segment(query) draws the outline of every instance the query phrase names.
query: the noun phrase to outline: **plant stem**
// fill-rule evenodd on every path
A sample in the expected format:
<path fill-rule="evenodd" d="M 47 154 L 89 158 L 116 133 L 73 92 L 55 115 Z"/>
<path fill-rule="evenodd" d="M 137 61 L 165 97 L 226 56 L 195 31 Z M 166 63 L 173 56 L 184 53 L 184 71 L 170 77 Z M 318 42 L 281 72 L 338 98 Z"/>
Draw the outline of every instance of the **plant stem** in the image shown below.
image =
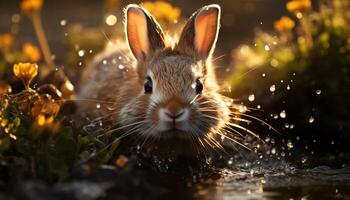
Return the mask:
<path fill-rule="evenodd" d="M 49 139 L 48 137 L 45 141 L 44 139 L 44 152 L 45 150 L 44 154 L 45 158 L 43 159 L 45 159 L 46 175 L 47 180 L 50 181 L 51 175 L 51 167 L 50 152 L 49 143 Z"/>
<path fill-rule="evenodd" d="M 46 62 L 48 67 L 52 70 L 54 69 L 55 65 L 52 59 L 51 54 L 52 56 L 47 40 L 42 24 L 41 17 L 39 12 L 35 12 L 33 13 L 32 14 L 32 21 L 37 37 L 40 46 L 42 50 L 45 61 Z"/>

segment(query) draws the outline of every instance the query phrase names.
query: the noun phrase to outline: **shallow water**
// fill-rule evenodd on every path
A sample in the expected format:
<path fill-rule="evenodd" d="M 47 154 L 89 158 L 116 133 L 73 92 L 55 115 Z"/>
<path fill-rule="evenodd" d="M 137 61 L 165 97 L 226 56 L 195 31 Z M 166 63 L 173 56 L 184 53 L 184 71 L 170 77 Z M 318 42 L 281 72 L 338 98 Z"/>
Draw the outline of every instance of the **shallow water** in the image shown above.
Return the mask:
<path fill-rule="evenodd" d="M 305 168 L 295 168 L 284 159 L 275 158 L 261 160 L 257 159 L 249 162 L 245 159 L 230 161 L 222 167 L 215 167 L 211 165 L 200 173 L 194 169 L 189 173 L 168 171 L 164 168 L 172 167 L 170 163 L 164 164 L 157 161 L 157 165 L 165 165 L 150 170 L 150 166 L 134 164 L 118 170 L 115 166 L 102 166 L 88 173 L 83 169 L 87 166 L 78 169 L 75 176 L 57 184 L 50 186 L 42 182 L 33 180 L 21 181 L 14 186 L 14 191 L 10 192 L 9 198 L 13 197 L 19 199 L 43 199 L 47 200 L 54 199 L 92 200 L 103 199 L 215 199 L 289 199 L 350 199 L 350 164 L 345 164 L 338 168 L 333 168 L 323 165 Z M 0 193 L 0 199 L 7 196 Z"/>
<path fill-rule="evenodd" d="M 218 172 L 222 177 L 214 181 L 204 181 L 204 183 L 197 185 L 194 196 L 201 199 L 350 199 L 350 165 L 345 165 L 338 169 L 334 169 L 326 166 L 320 166 L 308 169 L 298 169 L 291 167 L 283 161 L 271 161 L 273 162 L 263 163 L 259 165 L 246 167 L 239 167 L 239 163 L 237 169 L 223 169 Z"/>

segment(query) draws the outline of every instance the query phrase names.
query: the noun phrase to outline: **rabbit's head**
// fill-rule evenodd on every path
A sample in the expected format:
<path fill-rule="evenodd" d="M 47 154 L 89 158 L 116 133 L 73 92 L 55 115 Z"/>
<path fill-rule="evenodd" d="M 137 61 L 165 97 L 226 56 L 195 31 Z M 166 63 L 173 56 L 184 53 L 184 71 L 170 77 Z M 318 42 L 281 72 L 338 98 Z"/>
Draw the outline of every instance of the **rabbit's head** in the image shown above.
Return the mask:
<path fill-rule="evenodd" d="M 136 68 L 138 79 L 132 90 L 138 90 L 135 98 L 125 104 L 121 110 L 120 115 L 122 125 L 132 132 L 138 132 L 146 137 L 165 138 L 172 137 L 190 139 L 203 136 L 207 140 L 213 134 L 223 128 L 228 119 L 230 112 L 223 97 L 218 92 L 218 86 L 211 65 L 211 56 L 217 39 L 220 22 L 220 7 L 216 5 L 211 5 L 201 8 L 191 16 L 185 25 L 177 43 L 170 47 L 165 44 L 163 32 L 156 20 L 144 9 L 136 5 L 131 5 L 126 8 L 126 34 L 130 49 L 137 61 Z"/>

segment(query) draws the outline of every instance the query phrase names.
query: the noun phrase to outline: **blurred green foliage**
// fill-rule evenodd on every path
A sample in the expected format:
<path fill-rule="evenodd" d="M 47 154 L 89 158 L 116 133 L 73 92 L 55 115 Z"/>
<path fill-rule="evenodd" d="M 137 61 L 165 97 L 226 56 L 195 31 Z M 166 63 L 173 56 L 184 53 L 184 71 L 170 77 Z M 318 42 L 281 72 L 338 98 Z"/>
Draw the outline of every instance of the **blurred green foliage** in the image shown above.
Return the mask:
<path fill-rule="evenodd" d="M 319 137 L 329 144 L 335 140 L 345 145 L 349 140 L 350 123 L 348 119 L 350 112 L 350 90 L 350 2 L 341 0 L 321 0 L 312 6 L 316 9 L 309 8 L 302 10 L 291 10 L 296 26 L 289 26 L 283 29 L 283 18 L 275 23 L 276 33 L 268 33 L 260 31 L 256 34 L 255 42 L 253 46 L 244 45 L 233 52 L 233 64 L 235 69 L 229 79 L 231 87 L 231 96 L 245 98 L 251 94 L 255 94 L 254 105 L 259 105 L 268 114 L 278 113 L 282 110 L 286 110 L 288 115 L 286 119 L 275 120 L 275 125 L 293 133 L 310 138 Z M 285 123 L 296 124 L 295 130 L 287 130 Z M 269 90 L 272 85 L 277 89 Z M 328 149 L 324 146 L 324 150 Z"/>

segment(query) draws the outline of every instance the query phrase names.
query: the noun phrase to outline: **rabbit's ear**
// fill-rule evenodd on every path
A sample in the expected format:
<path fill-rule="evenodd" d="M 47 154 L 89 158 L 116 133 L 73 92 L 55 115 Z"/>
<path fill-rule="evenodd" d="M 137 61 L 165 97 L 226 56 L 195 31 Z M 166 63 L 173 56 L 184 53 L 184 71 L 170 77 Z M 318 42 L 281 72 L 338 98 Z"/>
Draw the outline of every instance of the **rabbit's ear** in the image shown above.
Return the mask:
<path fill-rule="evenodd" d="M 213 4 L 204 7 L 200 9 L 192 15 L 186 24 L 181 34 L 177 48 L 181 51 L 188 54 L 193 55 L 198 59 L 205 60 L 209 57 L 214 49 L 218 34 L 220 23 L 220 16 L 221 10 L 219 5 Z"/>
<path fill-rule="evenodd" d="M 161 28 L 154 18 L 144 9 L 137 5 L 129 5 L 126 9 L 126 34 L 130 49 L 137 60 L 144 60 L 154 51 L 161 48 L 165 48 L 164 40 L 164 36 L 163 32 Z"/>

